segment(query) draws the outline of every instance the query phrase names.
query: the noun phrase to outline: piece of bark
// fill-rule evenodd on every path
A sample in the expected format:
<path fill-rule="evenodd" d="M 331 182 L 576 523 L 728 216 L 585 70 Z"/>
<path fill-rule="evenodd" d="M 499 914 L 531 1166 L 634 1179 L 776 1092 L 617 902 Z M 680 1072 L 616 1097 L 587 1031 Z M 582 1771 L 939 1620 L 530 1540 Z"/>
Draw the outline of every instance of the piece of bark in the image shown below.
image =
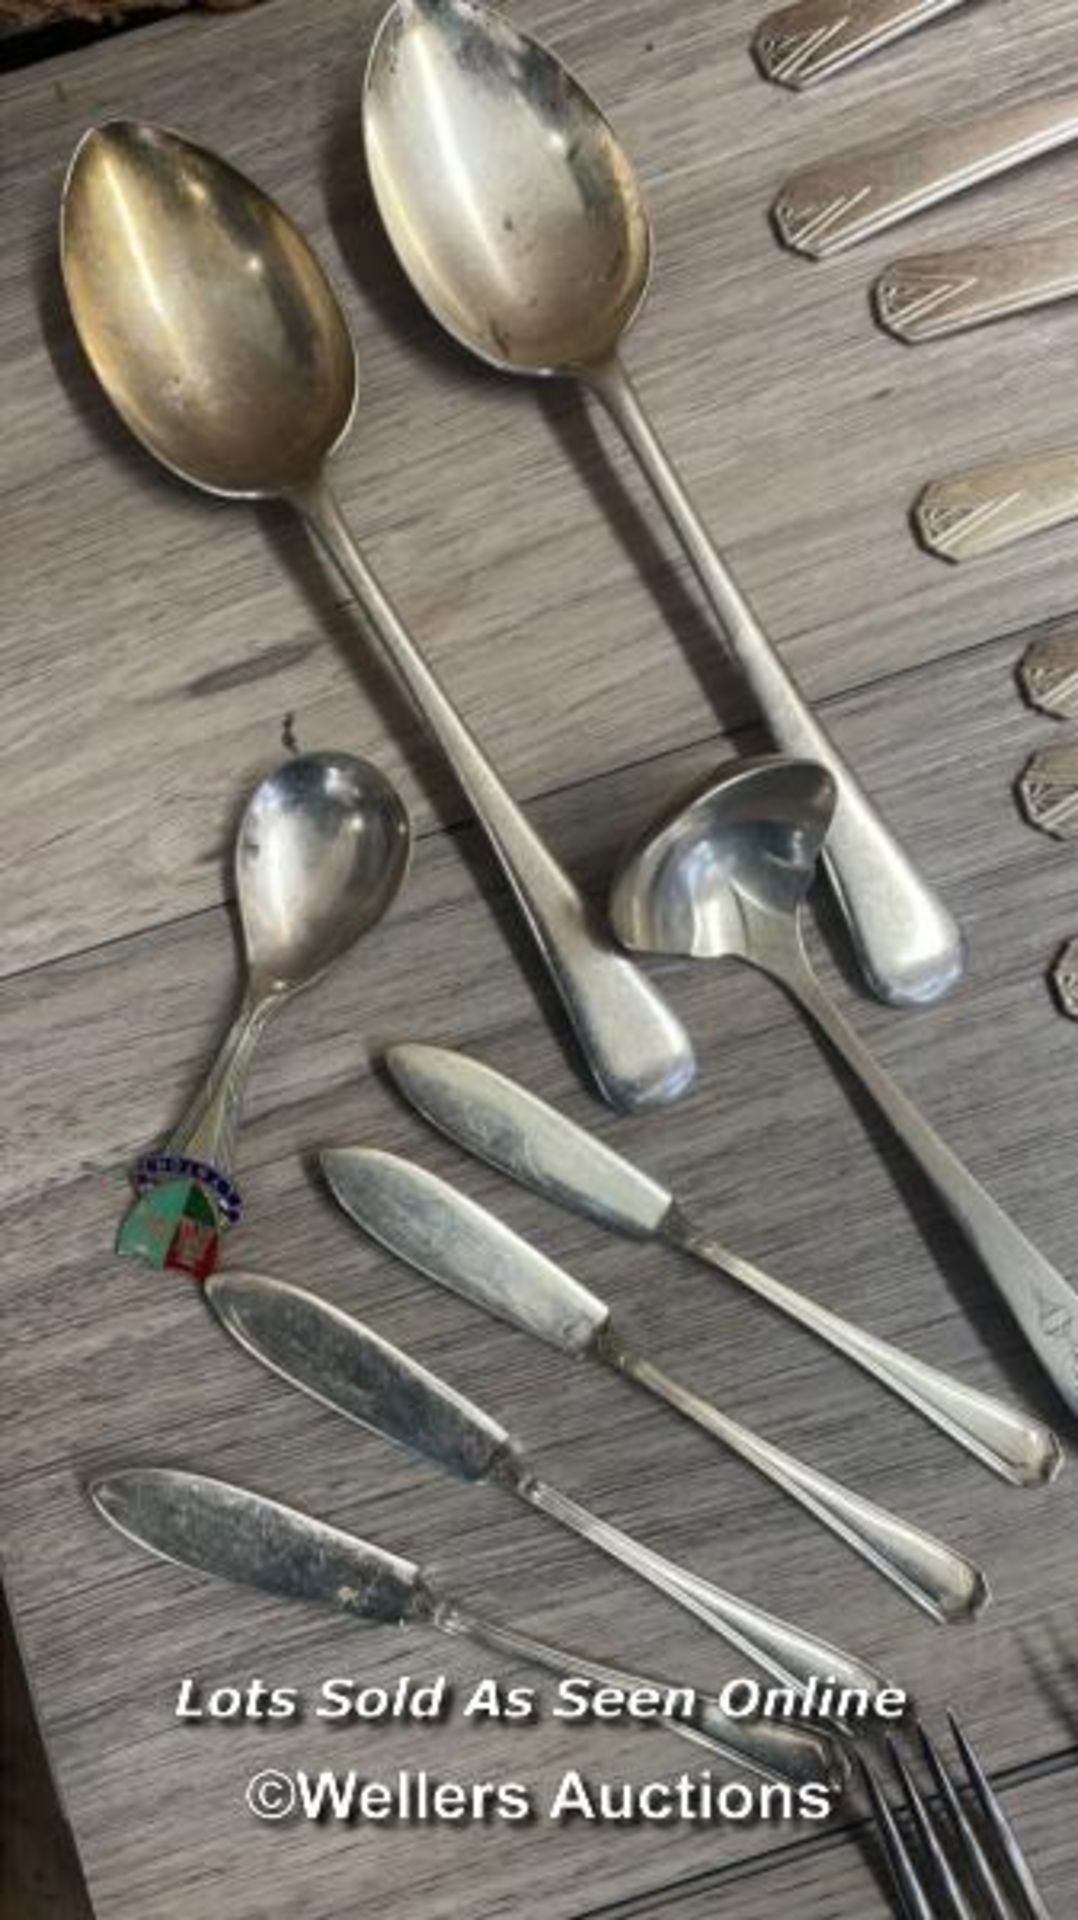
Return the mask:
<path fill-rule="evenodd" d="M 0 27 L 6 30 L 20 29 L 28 31 L 67 22 L 81 22 L 104 25 L 137 14 L 175 12 L 195 6 L 218 11 L 234 10 L 255 4 L 257 0 L 0 0 Z"/>

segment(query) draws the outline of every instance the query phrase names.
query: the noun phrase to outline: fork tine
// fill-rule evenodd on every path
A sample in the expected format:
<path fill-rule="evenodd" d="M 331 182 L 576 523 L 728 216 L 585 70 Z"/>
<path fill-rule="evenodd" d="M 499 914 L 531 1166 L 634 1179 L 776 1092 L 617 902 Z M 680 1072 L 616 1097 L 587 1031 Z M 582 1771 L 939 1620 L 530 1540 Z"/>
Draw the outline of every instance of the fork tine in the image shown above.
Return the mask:
<path fill-rule="evenodd" d="M 918 1732 L 927 1764 L 945 1802 L 961 1841 L 973 1876 L 980 1891 L 988 1903 L 992 1920 L 1013 1920 L 1013 1913 L 978 1834 L 971 1821 L 939 1753 L 922 1724 L 918 1721 Z"/>
<path fill-rule="evenodd" d="M 886 1743 L 891 1762 L 899 1781 L 923 1847 L 946 1897 L 952 1920 L 976 1920 L 951 1865 L 918 1787 L 895 1742 L 889 1736 Z"/>
<path fill-rule="evenodd" d="M 947 1716 L 954 1739 L 973 1789 L 988 1824 L 1010 1866 L 1033 1920 L 1052 1920 L 1034 1880 L 1031 1869 L 1010 1822 L 976 1754 L 952 1711 Z"/>
<path fill-rule="evenodd" d="M 934 1909 L 875 1772 L 863 1755 L 855 1749 L 854 1757 L 877 1824 L 885 1857 L 894 1883 L 904 1920 L 941 1920 Z"/>

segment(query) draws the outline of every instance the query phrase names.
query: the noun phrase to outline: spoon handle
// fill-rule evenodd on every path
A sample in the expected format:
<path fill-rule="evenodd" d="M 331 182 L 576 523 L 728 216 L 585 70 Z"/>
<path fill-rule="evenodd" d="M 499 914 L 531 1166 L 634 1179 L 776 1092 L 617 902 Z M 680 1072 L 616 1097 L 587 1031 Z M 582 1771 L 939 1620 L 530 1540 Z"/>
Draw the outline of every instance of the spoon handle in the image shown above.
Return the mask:
<path fill-rule="evenodd" d="M 986 555 L 1033 535 L 1062 526 L 1078 517 L 1078 446 L 1018 456 L 969 469 L 928 483 L 914 504 L 914 524 L 926 549 L 953 563 Z"/>
<path fill-rule="evenodd" d="M 897 337 L 912 343 L 962 332 L 1006 317 L 1078 295 L 1078 237 L 1067 231 L 1055 236 L 956 248 L 895 259 L 877 280 L 872 294 L 879 324 Z"/>
<path fill-rule="evenodd" d="M 663 1716 L 659 1725 L 770 1778 L 829 1780 L 839 1763 L 836 1750 L 827 1736 L 801 1727 L 733 1719 L 711 1697 L 681 1688 L 676 1691 L 693 1693 L 689 1714 Z M 667 1694 L 673 1690 L 670 1683 L 637 1675 L 571 1652 L 525 1632 L 476 1615 L 446 1600 L 437 1607 L 432 1624 L 451 1637 L 463 1637 L 485 1648 L 569 1678 L 585 1679 L 597 1687 L 615 1686 L 628 1694 L 643 1688 Z"/>
<path fill-rule="evenodd" d="M 974 1564 L 939 1541 L 760 1438 L 614 1337 L 609 1337 L 602 1354 L 616 1368 L 719 1441 L 794 1499 L 935 1619 L 945 1622 L 971 1617 L 981 1610 L 990 1596 L 985 1577 Z"/>
<path fill-rule="evenodd" d="M 844 1652 L 724 1590 L 660 1555 L 537 1478 L 519 1484 L 518 1491 L 534 1506 L 639 1575 L 784 1684 L 803 1689 L 812 1680 L 829 1680 L 875 1697 L 887 1684 L 869 1667 Z"/>
<path fill-rule="evenodd" d="M 1074 90 L 998 107 L 976 117 L 924 128 L 881 146 L 844 153 L 809 166 L 787 180 L 774 203 L 773 216 L 781 241 L 795 250 L 818 259 L 858 243 L 954 195 L 1078 139 L 1078 92 Z"/>
<path fill-rule="evenodd" d="M 220 1048 L 207 1077 L 165 1145 L 165 1151 L 207 1163 L 221 1175 L 232 1176 L 235 1149 L 249 1073 L 256 1046 L 273 1009 L 280 1003 L 280 994 L 256 997 L 248 993 Z"/>
<path fill-rule="evenodd" d="M 969 2 L 969 0 L 795 0 L 763 19 L 753 39 L 753 52 L 766 78 L 799 89 L 828 78 L 900 37 Z"/>
<path fill-rule="evenodd" d="M 964 961 L 962 937 L 948 912 L 924 881 L 859 784 L 853 772 L 801 694 L 712 541 L 669 458 L 655 434 L 625 370 L 616 359 L 587 370 L 583 376 L 619 426 L 681 542 L 725 634 L 732 653 L 777 744 L 789 754 L 814 760 L 828 769 L 836 785 L 837 801 L 825 856 L 867 980 L 879 998 L 896 1005 L 918 1005 L 939 998 L 958 982 Z"/>
<path fill-rule="evenodd" d="M 1041 1253 L 933 1129 L 872 1054 L 822 988 L 805 961 L 786 983 L 852 1070 L 955 1218 L 1070 1411 L 1078 1414 L 1078 1293 Z"/>
<path fill-rule="evenodd" d="M 1062 1449 L 1053 1432 L 1031 1417 L 933 1367 L 832 1312 L 721 1245 L 693 1223 L 675 1206 L 662 1225 L 664 1237 L 677 1247 L 739 1283 L 839 1351 L 905 1401 L 1000 1476 L 1016 1485 L 1039 1485 L 1051 1480 L 1062 1466 Z"/>
<path fill-rule="evenodd" d="M 525 818 L 422 656 L 354 542 L 327 482 L 320 480 L 290 496 L 343 577 L 370 628 L 441 747 L 496 852 L 574 1026 L 580 1044 L 602 1094 L 614 1107 L 631 1111 L 670 1103 L 685 1091 L 696 1071 L 691 1046 L 685 1031 L 643 973 L 611 944 L 596 915 Z"/>

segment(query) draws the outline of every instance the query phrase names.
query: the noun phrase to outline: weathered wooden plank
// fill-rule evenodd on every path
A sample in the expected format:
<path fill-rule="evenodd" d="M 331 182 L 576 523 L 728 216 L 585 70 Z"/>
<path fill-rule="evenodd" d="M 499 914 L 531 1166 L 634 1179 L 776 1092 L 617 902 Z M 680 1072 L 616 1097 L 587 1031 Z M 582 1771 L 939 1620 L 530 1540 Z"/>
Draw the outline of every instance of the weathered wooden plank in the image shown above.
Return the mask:
<path fill-rule="evenodd" d="M 466 1162 L 401 1110 L 368 1063 L 388 1039 L 416 1033 L 471 1046 L 592 1122 L 685 1189 L 729 1240 L 867 1324 L 984 1384 L 1015 1392 L 1031 1384 L 1011 1331 L 921 1192 L 914 1217 L 798 1019 L 767 984 L 738 969 L 670 968 L 665 977 L 702 1046 L 701 1087 L 665 1119 L 618 1122 L 598 1109 L 540 1023 L 526 978 L 503 943 L 497 888 L 461 861 L 467 835 L 424 840 L 407 894 L 364 951 L 294 1009 L 266 1050 L 242 1156 L 251 1217 L 233 1257 L 319 1286 L 509 1419 L 552 1476 L 673 1555 L 854 1646 L 913 1687 L 928 1714 L 955 1703 L 999 1766 L 1062 1752 L 1073 1738 L 1064 1672 L 1073 1658 L 1074 1494 L 1068 1478 L 1041 1495 L 1008 1491 L 808 1339 L 674 1258 L 623 1245 Z M 217 1683 L 257 1673 L 308 1687 L 352 1664 L 373 1682 L 405 1671 L 479 1677 L 483 1659 L 412 1635 L 357 1637 L 345 1627 L 140 1563 L 88 1515 L 79 1482 L 124 1459 L 173 1459 L 263 1486 L 431 1561 L 464 1597 L 567 1640 L 710 1683 L 737 1663 L 670 1608 L 531 1516 L 446 1486 L 264 1378 L 209 1327 L 193 1290 L 113 1260 L 107 1251 L 124 1188 L 118 1164 L 169 1120 L 183 1083 L 197 1072 L 234 978 L 225 920 L 221 910 L 7 982 L 0 992 L 0 1035 L 26 1140 L 8 1166 L 5 1399 L 9 1409 L 0 1491 L 11 1584 L 53 1753 L 101 1919 L 177 1920 L 212 1899 L 223 1917 L 342 1913 L 357 1888 L 406 1920 L 519 1912 L 521 1896 L 565 1916 L 763 1856 L 792 1838 L 782 1831 L 490 1829 L 481 1839 L 449 1830 L 265 1833 L 239 1806 L 243 1780 L 257 1765 L 357 1763 L 388 1774 L 426 1759 L 444 1778 L 521 1773 L 545 1794 L 569 1764 L 639 1779 L 683 1764 L 665 1737 L 544 1725 L 517 1736 L 455 1725 L 423 1737 L 392 1727 L 359 1742 L 308 1721 L 297 1733 L 173 1726 L 169 1693 L 189 1668 Z M 1065 1266 L 1078 1224 L 1073 1172 L 1070 1031 L 1052 1010 L 1039 969 L 1074 912 L 1073 857 L 1020 823 L 1008 777 L 1047 724 L 1021 707 L 1012 681 L 1020 640 L 986 648 L 842 703 L 836 717 L 851 746 L 878 737 L 884 787 L 972 932 L 973 980 L 961 997 L 923 1017 L 896 1017 L 861 1000 L 855 1018 L 960 1149 Z M 997 1605 L 976 1629 L 941 1633 L 781 1500 L 656 1408 L 483 1319 L 362 1243 L 313 1183 L 305 1156 L 326 1137 L 395 1146 L 458 1178 L 610 1297 L 653 1350 L 751 1424 L 984 1558 Z M 542 802 L 537 817 L 593 882 L 628 832 L 713 751 L 691 750 Z M 935 754 L 918 720 L 948 699 L 963 717 L 961 756 Z M 943 1279 L 921 1235 L 945 1258 Z"/>
<path fill-rule="evenodd" d="M 9 971 L 220 899 L 219 852 L 236 788 L 264 767 L 290 711 L 304 740 L 334 737 L 387 758 L 425 818 L 461 807 L 295 529 L 191 496 L 129 445 L 83 366 L 64 307 L 53 256 L 57 198 L 68 151 L 87 122 L 118 111 L 160 117 L 222 148 L 284 199 L 335 271 L 360 338 L 365 383 L 358 432 L 338 463 L 341 490 L 377 566 L 523 798 L 698 739 L 744 710 L 670 544 L 619 451 L 556 389 L 543 397 L 470 367 L 419 312 L 390 259 L 360 184 L 358 87 L 376 1 L 331 0 L 300 15 L 282 0 L 247 18 L 171 24 L 10 78 L 5 87 L 13 153 L 0 300 L 9 388 L 0 470 L 5 529 L 6 856 L 19 871 L 18 905 L 6 916 L 0 966 Z M 746 53 L 755 7 L 685 0 L 675 8 L 527 0 L 517 17 L 551 35 L 616 113 L 654 203 L 661 269 L 630 355 L 648 399 L 762 612 L 814 695 L 837 691 L 1070 606 L 1076 544 L 1067 532 L 956 574 L 916 552 L 903 521 L 908 502 L 928 472 L 1068 428 L 1069 388 L 1056 371 L 1070 321 L 1065 311 L 909 355 L 875 334 L 864 292 L 887 242 L 817 268 L 783 254 L 768 234 L 766 206 L 785 169 L 835 146 L 955 109 L 957 75 L 965 106 L 1034 89 L 1074 57 L 1071 10 L 1051 0 L 1024 9 L 1021 34 L 995 6 L 803 101 L 760 84 Z M 1069 164 L 1063 159 L 923 220 L 918 240 L 978 232 L 1032 215 L 1051 225 L 1070 214 Z M 925 720 L 943 752 L 948 733 L 938 714 Z"/>

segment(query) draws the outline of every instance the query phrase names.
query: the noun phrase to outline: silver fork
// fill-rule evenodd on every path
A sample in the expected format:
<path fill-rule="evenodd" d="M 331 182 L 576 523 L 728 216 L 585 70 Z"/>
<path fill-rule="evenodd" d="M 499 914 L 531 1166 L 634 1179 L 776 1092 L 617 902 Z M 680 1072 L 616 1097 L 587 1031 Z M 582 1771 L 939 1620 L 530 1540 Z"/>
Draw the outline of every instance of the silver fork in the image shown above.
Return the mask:
<path fill-rule="evenodd" d="M 935 1789 L 934 1797 L 925 1799 L 898 1747 L 888 1738 L 887 1747 L 917 1844 L 913 1844 L 887 1796 L 879 1770 L 859 1751 L 854 1755 L 875 1818 L 903 1920 L 1052 1920 L 1016 1835 L 968 1739 L 952 1713 L 947 1718 L 966 1773 L 971 1799 L 979 1818 L 976 1822 L 939 1750 L 919 1723 L 917 1729 L 923 1755 Z"/>

